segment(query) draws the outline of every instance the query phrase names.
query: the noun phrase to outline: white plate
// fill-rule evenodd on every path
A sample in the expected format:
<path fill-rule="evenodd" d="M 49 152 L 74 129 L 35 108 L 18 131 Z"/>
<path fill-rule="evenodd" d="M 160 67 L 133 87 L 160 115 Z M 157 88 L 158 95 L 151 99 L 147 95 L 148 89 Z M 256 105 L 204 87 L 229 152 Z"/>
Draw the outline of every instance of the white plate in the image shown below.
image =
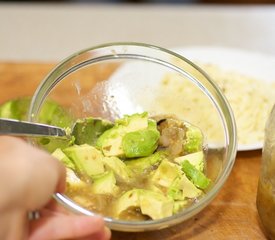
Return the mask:
<path fill-rule="evenodd" d="M 209 47 L 202 46 L 198 47 L 182 47 L 171 49 L 180 54 L 190 60 L 196 62 L 215 64 L 226 71 L 232 71 L 255 78 L 259 80 L 270 82 L 275 81 L 275 57 L 271 55 L 243 50 L 231 48 L 217 47 Z M 263 145 L 263 142 L 255 142 L 245 145 L 238 145 L 238 150 L 243 151 L 261 149 Z"/>

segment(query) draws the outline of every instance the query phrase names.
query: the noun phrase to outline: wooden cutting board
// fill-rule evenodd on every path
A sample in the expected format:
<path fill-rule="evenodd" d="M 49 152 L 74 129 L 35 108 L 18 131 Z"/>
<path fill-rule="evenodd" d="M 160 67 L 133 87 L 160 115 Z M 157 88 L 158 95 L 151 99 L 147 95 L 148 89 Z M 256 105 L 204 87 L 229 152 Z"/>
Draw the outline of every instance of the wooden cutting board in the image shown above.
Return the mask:
<path fill-rule="evenodd" d="M 113 231 L 112 236 L 112 240 L 120 240 L 124 239 L 131 240 L 154 240 L 158 239 L 165 240 L 180 240 L 184 239 L 201 240 L 223 240 L 221 239 L 232 240 L 240 239 L 242 240 L 265 239 L 259 220 L 255 203 L 256 199 L 257 186 L 261 157 L 261 150 L 254 151 L 242 152 L 238 153 L 234 167 L 226 183 L 218 195 L 209 206 L 193 218 L 176 226 L 166 229 L 157 231 L 138 233 L 126 233 Z M 52 69 L 55 64 L 37 63 L 0 63 L 0 104 L 7 100 L 21 96 L 31 96 L 40 82 L 47 74 Z"/>

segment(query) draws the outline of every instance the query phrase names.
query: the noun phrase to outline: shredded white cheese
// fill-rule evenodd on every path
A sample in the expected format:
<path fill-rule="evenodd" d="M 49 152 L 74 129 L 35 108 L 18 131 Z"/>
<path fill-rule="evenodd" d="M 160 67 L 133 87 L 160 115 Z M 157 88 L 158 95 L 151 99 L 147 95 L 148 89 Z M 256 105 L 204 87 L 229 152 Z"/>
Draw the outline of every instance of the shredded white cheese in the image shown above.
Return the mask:
<path fill-rule="evenodd" d="M 231 72 L 225 71 L 215 65 L 199 64 L 202 69 L 209 75 L 211 79 L 215 81 L 227 98 L 232 108 L 236 120 L 238 135 L 238 143 L 241 145 L 247 145 L 262 142 L 264 137 L 264 130 L 265 124 L 272 107 L 275 102 L 275 83 L 270 83 L 258 80 L 251 77 L 241 75 L 235 72 Z M 213 142 L 218 142 L 223 138 L 222 133 L 222 126 L 219 121 L 219 117 L 214 107 L 207 98 L 194 84 L 178 75 L 169 73 L 163 78 L 159 87 L 156 93 L 156 99 L 149 110 L 157 114 L 162 112 L 169 113 L 175 113 L 180 117 L 200 127 L 206 134 L 207 139 Z"/>

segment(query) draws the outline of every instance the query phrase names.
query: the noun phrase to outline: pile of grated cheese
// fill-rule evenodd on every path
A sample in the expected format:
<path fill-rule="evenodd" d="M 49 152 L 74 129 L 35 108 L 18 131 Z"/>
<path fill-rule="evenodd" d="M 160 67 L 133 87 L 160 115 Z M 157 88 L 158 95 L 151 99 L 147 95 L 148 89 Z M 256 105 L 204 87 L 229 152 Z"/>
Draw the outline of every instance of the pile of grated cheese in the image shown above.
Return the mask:
<path fill-rule="evenodd" d="M 275 101 L 275 82 L 272 83 L 260 80 L 233 72 L 227 72 L 214 65 L 203 65 L 202 68 L 217 84 L 220 88 L 228 100 L 233 111 L 237 125 L 238 139 L 238 144 L 245 145 L 253 143 L 263 142 L 265 125 L 269 114 Z"/>
<path fill-rule="evenodd" d="M 242 75 L 236 72 L 226 71 L 215 65 L 209 64 L 198 64 L 210 77 L 218 85 L 230 104 L 234 114 L 237 126 L 238 140 L 238 145 L 246 145 L 258 143 L 262 143 L 264 138 L 264 129 L 268 116 L 275 101 L 275 85 L 274 81 L 271 83 L 255 79 L 251 77 Z M 216 111 L 203 94 L 197 89 L 193 85 L 189 80 L 183 81 L 178 74 L 167 74 L 162 80 L 156 94 L 157 106 L 151 107 L 154 112 L 168 112 L 175 113 L 184 119 L 187 119 L 191 122 L 198 125 L 203 131 L 207 133 L 207 138 L 218 142 L 222 138 L 220 129 L 216 129 L 219 125 L 215 124 L 218 118 Z"/>

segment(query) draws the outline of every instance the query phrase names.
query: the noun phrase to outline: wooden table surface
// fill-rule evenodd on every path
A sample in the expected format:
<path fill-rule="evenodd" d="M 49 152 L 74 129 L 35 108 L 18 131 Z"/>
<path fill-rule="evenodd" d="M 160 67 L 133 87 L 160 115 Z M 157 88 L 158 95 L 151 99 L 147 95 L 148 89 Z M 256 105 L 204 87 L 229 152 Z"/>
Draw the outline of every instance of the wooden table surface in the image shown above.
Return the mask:
<path fill-rule="evenodd" d="M 265 239 L 257 213 L 255 202 L 256 200 L 257 184 L 261 159 L 261 150 L 254 151 L 238 152 L 236 160 L 233 169 L 226 183 L 218 195 L 208 207 L 190 220 L 173 227 L 167 229 L 156 231 L 140 233 L 134 233 L 112 232 L 112 240 L 120 240 L 124 239 L 131 240 L 153 240 L 157 239 L 166 240 L 177 240 L 188 239 L 197 240 L 201 239 L 214 240 L 220 240 L 224 239 L 233 240 L 240 239 L 242 240 Z M 55 64 L 19 63 L 0 63 L 0 104 L 9 99 L 21 96 L 31 96 L 39 83 L 52 68 Z"/>

